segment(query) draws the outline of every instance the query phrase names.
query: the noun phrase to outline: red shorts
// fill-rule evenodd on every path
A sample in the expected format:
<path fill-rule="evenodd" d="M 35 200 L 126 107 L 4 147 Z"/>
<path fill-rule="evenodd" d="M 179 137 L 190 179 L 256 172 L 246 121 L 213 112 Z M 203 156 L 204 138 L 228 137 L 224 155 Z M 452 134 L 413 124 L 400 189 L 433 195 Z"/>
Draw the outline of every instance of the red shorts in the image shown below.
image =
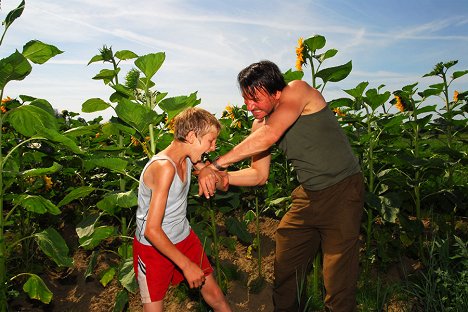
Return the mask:
<path fill-rule="evenodd" d="M 133 244 L 133 260 L 134 270 L 139 287 L 143 304 L 162 300 L 164 297 L 170 284 L 176 285 L 185 279 L 181 270 L 168 258 L 160 253 L 155 247 L 142 244 L 134 237 Z M 176 248 L 180 251 L 192 261 L 200 265 L 206 276 L 210 275 L 213 271 L 199 239 L 191 228 L 189 236 L 179 243 L 175 244 Z"/>

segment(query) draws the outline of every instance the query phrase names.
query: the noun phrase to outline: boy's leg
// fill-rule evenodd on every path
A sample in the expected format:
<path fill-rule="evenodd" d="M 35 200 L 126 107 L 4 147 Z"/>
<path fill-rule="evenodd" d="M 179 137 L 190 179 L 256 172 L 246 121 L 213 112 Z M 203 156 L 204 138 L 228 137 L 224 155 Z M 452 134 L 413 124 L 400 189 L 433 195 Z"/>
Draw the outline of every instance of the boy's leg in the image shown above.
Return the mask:
<path fill-rule="evenodd" d="M 201 288 L 201 293 L 203 297 L 207 304 L 211 306 L 215 312 L 230 312 L 231 310 L 227 301 L 221 289 L 214 278 L 213 274 L 211 274 L 206 277 L 206 280 L 204 284 Z"/>
<path fill-rule="evenodd" d="M 348 178 L 327 190 L 330 199 L 324 207 L 322 218 L 330 221 L 322 229 L 323 273 L 326 292 L 325 303 L 326 307 L 332 311 L 345 312 L 356 311 L 356 294 L 359 264 L 359 232 L 363 207 L 363 198 L 364 192 L 362 175 L 358 174 Z"/>
<path fill-rule="evenodd" d="M 162 300 L 160 301 L 148 303 L 143 304 L 143 312 L 162 312 L 163 310 L 163 302 Z"/>
<path fill-rule="evenodd" d="M 274 283 L 273 296 L 275 311 L 298 311 L 300 305 L 304 300 L 304 291 L 300 295 L 301 299 L 298 299 L 298 289 L 302 286 L 306 286 L 306 274 L 320 245 L 320 234 L 313 224 L 314 212 L 314 207 L 311 206 L 310 199 L 304 189 L 300 186 L 293 191 L 291 195 L 292 199 L 292 206 L 282 219 L 276 231 L 275 279 Z"/>

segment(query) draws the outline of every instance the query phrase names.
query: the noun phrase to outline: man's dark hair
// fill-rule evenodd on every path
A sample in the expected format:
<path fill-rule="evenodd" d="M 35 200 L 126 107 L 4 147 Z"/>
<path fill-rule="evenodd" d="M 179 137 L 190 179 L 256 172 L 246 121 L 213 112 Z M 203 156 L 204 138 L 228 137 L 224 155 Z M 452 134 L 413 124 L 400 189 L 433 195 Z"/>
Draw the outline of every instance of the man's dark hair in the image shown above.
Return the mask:
<path fill-rule="evenodd" d="M 238 75 L 238 83 L 243 96 L 256 100 L 255 94 L 257 90 L 263 89 L 271 95 L 282 90 L 286 85 L 282 74 L 278 66 L 272 62 L 267 60 L 263 60 L 252 64 L 242 70 Z"/>

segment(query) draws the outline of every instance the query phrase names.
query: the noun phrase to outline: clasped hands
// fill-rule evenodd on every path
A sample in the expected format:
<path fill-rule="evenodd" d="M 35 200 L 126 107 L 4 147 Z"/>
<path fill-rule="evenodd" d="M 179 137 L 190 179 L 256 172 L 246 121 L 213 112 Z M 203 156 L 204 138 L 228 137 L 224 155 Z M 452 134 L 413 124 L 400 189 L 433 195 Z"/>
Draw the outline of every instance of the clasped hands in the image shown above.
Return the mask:
<path fill-rule="evenodd" d="M 224 171 L 220 171 L 215 168 L 210 164 L 209 164 L 198 171 L 199 196 L 204 195 L 208 199 L 215 194 L 216 190 L 217 189 L 225 191 L 229 188 L 229 182 L 228 173 Z"/>

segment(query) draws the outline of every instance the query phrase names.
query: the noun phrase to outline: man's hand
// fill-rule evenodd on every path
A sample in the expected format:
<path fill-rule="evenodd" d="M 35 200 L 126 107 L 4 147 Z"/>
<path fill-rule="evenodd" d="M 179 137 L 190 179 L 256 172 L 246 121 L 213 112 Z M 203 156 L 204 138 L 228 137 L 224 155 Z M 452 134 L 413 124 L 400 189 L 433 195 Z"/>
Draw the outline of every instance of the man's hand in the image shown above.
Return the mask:
<path fill-rule="evenodd" d="M 222 178 L 219 171 L 215 170 L 211 164 L 201 169 L 198 174 L 199 192 L 199 196 L 204 195 L 208 199 L 213 196 L 216 190 L 216 184 L 222 180 L 221 185 L 224 187 L 226 183 L 224 182 L 225 178 Z"/>

